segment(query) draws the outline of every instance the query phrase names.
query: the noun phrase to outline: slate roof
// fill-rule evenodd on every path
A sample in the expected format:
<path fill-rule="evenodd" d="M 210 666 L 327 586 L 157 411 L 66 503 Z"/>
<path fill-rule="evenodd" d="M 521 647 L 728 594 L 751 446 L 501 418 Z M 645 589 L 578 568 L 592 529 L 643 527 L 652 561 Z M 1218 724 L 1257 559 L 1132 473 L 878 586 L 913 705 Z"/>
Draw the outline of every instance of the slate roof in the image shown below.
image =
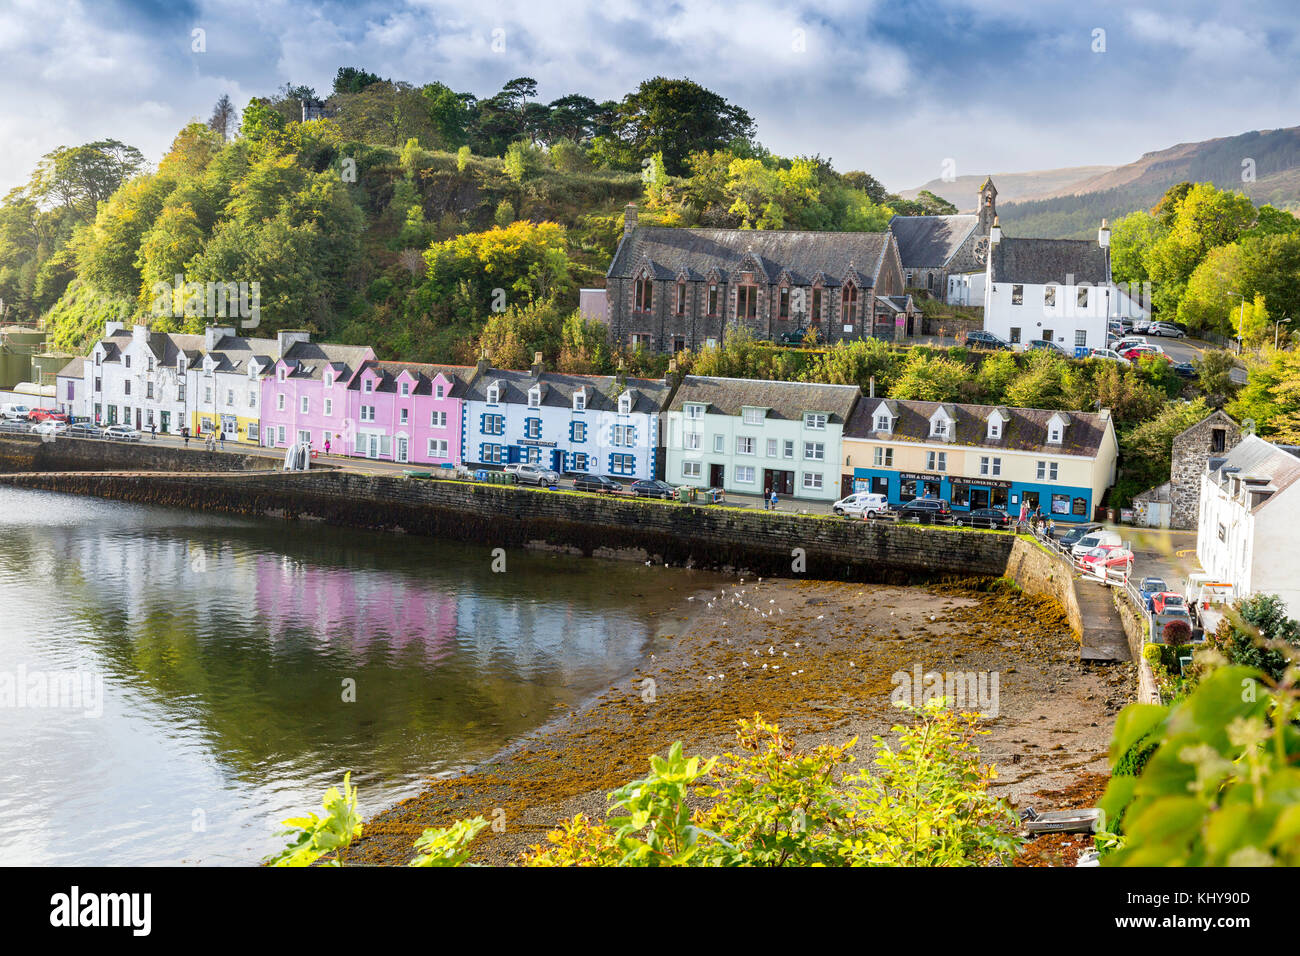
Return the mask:
<path fill-rule="evenodd" d="M 205 336 L 201 334 L 192 334 L 157 332 L 150 332 L 147 338 L 147 345 L 160 365 L 174 366 L 178 355 L 201 351 L 206 343 Z"/>
<path fill-rule="evenodd" d="M 433 379 L 440 373 L 451 382 L 451 387 L 444 397 L 463 398 L 476 369 L 472 366 L 457 366 L 372 360 L 363 364 L 362 369 L 374 369 L 381 377 L 374 390 L 380 393 L 395 393 L 398 389 L 398 378 L 404 372 L 409 372 L 415 379 L 412 395 L 433 395 Z M 357 375 L 350 383 L 349 390 L 357 391 L 361 389 L 361 375 Z"/>
<path fill-rule="evenodd" d="M 1293 448 L 1273 444 L 1255 435 L 1245 435 L 1241 442 L 1222 458 L 1214 458 L 1207 464 L 1213 476 L 1222 485 L 1229 476 L 1268 478 L 1268 486 L 1274 491 L 1273 495 L 1254 507 L 1251 512 L 1257 513 L 1265 507 L 1283 491 L 1300 479 L 1300 459 Z"/>
<path fill-rule="evenodd" d="M 857 406 L 845 429 L 844 438 L 886 440 L 892 442 L 939 442 L 930 438 L 930 417 L 942 406 L 956 422 L 953 440 L 945 445 L 1096 457 L 1105 438 L 1107 417 L 1092 412 L 1071 412 L 1061 444 L 1049 444 L 1047 440 L 1049 420 L 1062 413 L 1055 410 L 871 398 L 864 398 Z M 875 427 L 875 410 L 882 404 L 889 405 L 896 414 L 892 433 L 876 432 Z M 989 440 L 987 422 L 995 408 L 1008 419 L 1003 425 L 1000 439 Z"/>
<path fill-rule="evenodd" d="M 59 374 L 54 378 L 84 378 L 86 374 L 86 359 L 82 357 L 76 358 L 59 370 Z"/>
<path fill-rule="evenodd" d="M 104 349 L 104 362 L 117 362 L 121 361 L 122 350 L 132 342 L 132 336 L 130 332 L 124 331 L 119 331 L 110 336 L 101 339 L 99 343 Z"/>
<path fill-rule="evenodd" d="M 901 262 L 904 269 L 946 266 L 962 244 L 978 226 L 979 215 L 964 214 L 944 216 L 894 216 L 888 224 L 898 243 Z"/>
<path fill-rule="evenodd" d="M 320 379 L 326 364 L 334 366 L 337 378 L 348 381 L 369 357 L 370 351 L 368 347 L 309 342 L 296 342 L 280 358 L 292 367 L 288 377 L 298 379 Z"/>
<path fill-rule="evenodd" d="M 862 392 L 856 385 L 835 385 L 697 376 L 687 375 L 670 405 L 670 411 L 680 411 L 686 403 L 705 403 L 709 414 L 739 416 L 745 406 L 768 408 L 768 419 L 797 420 L 806 412 L 826 412 L 830 422 L 845 424 Z"/>
<path fill-rule="evenodd" d="M 495 382 L 501 387 L 501 403 L 528 405 L 528 391 L 536 384 L 542 385 L 541 406 L 572 408 L 573 394 L 579 389 L 586 388 L 586 408 L 595 411 L 617 411 L 619 398 L 625 389 L 632 394 L 631 413 L 657 414 L 661 412 L 672 388 L 660 379 L 625 378 L 621 384 L 616 376 L 591 376 L 544 372 L 536 377 L 532 372 L 489 368 L 470 382 L 464 396 L 467 401 L 486 401 L 488 388 Z"/>
<path fill-rule="evenodd" d="M 606 276 L 610 278 L 634 278 L 647 263 L 657 279 L 671 281 L 681 276 L 703 282 L 714 269 L 725 282 L 749 264 L 773 283 L 787 271 L 792 285 L 810 285 L 820 273 L 826 286 L 838 286 L 851 270 L 858 272 L 862 288 L 873 285 L 883 263 L 892 233 L 672 228 L 640 226 L 622 239 Z"/>
<path fill-rule="evenodd" d="M 256 359 L 263 368 L 264 372 L 273 366 L 278 348 L 278 340 L 270 339 L 247 338 L 236 336 L 224 336 L 215 343 L 215 347 L 207 354 L 213 358 L 216 363 L 216 372 L 238 372 L 247 373 L 249 360 Z"/>
<path fill-rule="evenodd" d="M 1107 252 L 1093 240 L 1070 239 L 1005 238 L 991 247 L 992 281 L 1042 285 L 1051 283 L 1066 284 L 1068 276 L 1075 283 L 1085 281 L 1095 284 L 1107 284 L 1110 279 Z"/>

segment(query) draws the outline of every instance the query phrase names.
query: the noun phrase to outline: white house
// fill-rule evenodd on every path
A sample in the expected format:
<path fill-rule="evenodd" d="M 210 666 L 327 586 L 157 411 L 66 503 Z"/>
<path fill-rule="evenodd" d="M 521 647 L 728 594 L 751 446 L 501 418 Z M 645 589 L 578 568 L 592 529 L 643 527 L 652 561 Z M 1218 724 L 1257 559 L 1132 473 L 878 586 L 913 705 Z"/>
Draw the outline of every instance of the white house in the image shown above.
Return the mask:
<path fill-rule="evenodd" d="M 87 394 L 85 380 L 85 368 L 87 361 L 83 356 L 73 359 L 56 374 L 56 407 L 63 413 L 76 418 L 85 418 L 88 414 Z"/>
<path fill-rule="evenodd" d="M 147 326 L 137 324 L 128 332 L 120 322 L 108 322 L 105 337 L 95 344 L 86 360 L 84 372 L 88 417 L 102 425 L 121 423 L 145 430 L 156 424 L 159 431 L 179 434 L 186 421 L 186 394 L 184 378 L 186 364 L 198 358 L 204 342 L 204 336 L 150 331 Z"/>
<path fill-rule="evenodd" d="M 1104 220 L 1096 241 L 1067 239 L 1020 239 L 1004 237 L 996 220 L 989 236 L 990 245 L 984 287 L 984 329 L 1017 347 L 1038 340 L 1048 340 L 1074 357 L 1086 357 L 1093 348 L 1105 348 L 1109 318 L 1121 316 L 1129 306 L 1111 279 L 1109 249 L 1110 233 Z"/>
<path fill-rule="evenodd" d="M 1242 597 L 1257 593 L 1276 594 L 1285 602 L 1290 617 L 1300 619 L 1300 552 L 1296 548 L 1295 529 L 1300 526 L 1300 449 L 1274 445 L 1254 435 L 1247 435 L 1223 457 L 1209 458 L 1203 475 L 1197 533 L 1197 554 L 1203 568 L 1215 578 L 1233 584 L 1235 595 Z"/>
<path fill-rule="evenodd" d="M 187 383 L 190 394 L 190 419 L 188 423 L 192 433 L 205 435 L 217 430 L 228 440 L 260 445 L 261 379 L 272 370 L 280 352 L 279 340 L 240 337 L 231 327 L 209 326 L 204 333 L 203 355 L 187 369 Z"/>
<path fill-rule="evenodd" d="M 857 386 L 686 376 L 669 406 L 666 445 L 667 462 L 665 478 L 669 483 L 722 488 L 725 492 L 792 497 L 823 501 L 836 501 L 841 495 L 841 461 L 843 429 L 861 393 Z"/>
<path fill-rule="evenodd" d="M 572 375 L 542 372 L 539 362 L 526 372 L 495 369 L 481 361 L 464 395 L 462 453 L 465 465 L 501 465 L 529 461 L 565 474 L 596 474 L 636 480 L 656 477 L 660 453 L 660 415 L 672 392 L 671 375 L 664 381 L 605 376 Z"/>

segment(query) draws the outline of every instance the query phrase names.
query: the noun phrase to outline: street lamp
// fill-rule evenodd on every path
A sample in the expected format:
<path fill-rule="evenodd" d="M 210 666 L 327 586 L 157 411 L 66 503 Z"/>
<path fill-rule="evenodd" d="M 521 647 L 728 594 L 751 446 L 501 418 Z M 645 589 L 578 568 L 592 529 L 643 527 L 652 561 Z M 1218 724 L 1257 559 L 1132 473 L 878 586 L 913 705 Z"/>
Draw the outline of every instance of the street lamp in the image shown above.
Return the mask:
<path fill-rule="evenodd" d="M 1276 321 L 1275 328 L 1275 351 L 1278 347 L 1280 327 L 1283 324 L 1289 324 L 1292 320 L 1289 318 L 1283 318 Z"/>
<path fill-rule="evenodd" d="M 1246 297 L 1239 293 L 1230 290 L 1226 293 L 1231 296 L 1235 296 L 1241 299 L 1241 310 L 1237 328 L 1238 332 L 1237 337 L 1237 351 L 1240 355 L 1242 342 L 1241 337 L 1241 327 L 1244 320 L 1244 309 Z"/>

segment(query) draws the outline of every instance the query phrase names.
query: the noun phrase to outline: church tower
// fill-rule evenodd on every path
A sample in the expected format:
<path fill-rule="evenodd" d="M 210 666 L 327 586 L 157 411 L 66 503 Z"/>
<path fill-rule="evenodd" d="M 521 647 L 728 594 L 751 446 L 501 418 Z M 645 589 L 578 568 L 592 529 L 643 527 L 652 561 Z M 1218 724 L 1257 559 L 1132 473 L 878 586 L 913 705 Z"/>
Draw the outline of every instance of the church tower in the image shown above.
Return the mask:
<path fill-rule="evenodd" d="M 997 216 L 996 203 L 997 191 L 990 176 L 986 178 L 980 188 L 978 212 L 979 220 L 979 233 L 988 234 Z"/>

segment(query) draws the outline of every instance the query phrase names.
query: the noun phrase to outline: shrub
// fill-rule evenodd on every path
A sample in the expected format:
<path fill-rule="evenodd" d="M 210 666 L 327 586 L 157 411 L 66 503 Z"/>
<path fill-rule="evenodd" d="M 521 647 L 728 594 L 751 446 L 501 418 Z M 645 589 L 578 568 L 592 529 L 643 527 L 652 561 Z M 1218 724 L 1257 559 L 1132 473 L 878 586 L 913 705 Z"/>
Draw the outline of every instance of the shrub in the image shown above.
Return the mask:
<path fill-rule="evenodd" d="M 1171 620 L 1164 625 L 1161 632 L 1163 641 L 1166 645 L 1178 645 L 1187 643 L 1191 636 L 1191 626 L 1184 620 Z"/>

